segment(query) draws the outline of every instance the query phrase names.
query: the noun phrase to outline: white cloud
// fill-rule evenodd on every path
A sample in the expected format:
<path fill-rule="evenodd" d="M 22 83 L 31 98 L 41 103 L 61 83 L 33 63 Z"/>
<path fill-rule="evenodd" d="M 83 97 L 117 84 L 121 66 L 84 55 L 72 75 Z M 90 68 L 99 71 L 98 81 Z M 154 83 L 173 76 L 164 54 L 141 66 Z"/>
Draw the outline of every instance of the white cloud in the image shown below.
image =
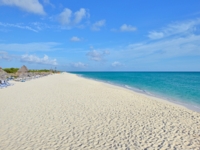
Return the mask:
<path fill-rule="evenodd" d="M 57 27 L 44 23 L 40 22 L 33 22 L 31 23 L 30 24 L 30 25 L 33 29 L 34 27 L 34 31 L 35 29 L 38 33 L 40 30 L 46 29 L 50 29 L 55 28 Z"/>
<path fill-rule="evenodd" d="M 74 19 L 74 23 L 76 24 L 80 23 L 82 19 L 86 17 L 87 13 L 85 9 L 83 8 L 80 9 L 80 10 L 74 13 L 75 18 Z"/>
<path fill-rule="evenodd" d="M 109 54 L 109 51 L 102 51 L 92 50 L 88 52 L 87 55 L 91 60 L 98 61 L 102 61 L 105 56 Z"/>
<path fill-rule="evenodd" d="M 121 47 L 120 49 L 112 51 L 112 55 L 111 59 L 119 60 L 121 61 L 115 61 L 111 63 L 111 66 L 115 69 L 121 69 L 125 68 L 131 70 L 155 70 L 183 70 L 181 71 L 188 70 L 198 70 L 199 72 L 200 62 L 200 35 L 198 34 L 196 35 L 190 35 L 182 37 L 178 37 L 168 38 L 160 40 L 137 43 L 135 43 L 131 44 L 126 47 Z M 120 65 L 121 62 L 121 67 Z"/>
<path fill-rule="evenodd" d="M 148 35 L 149 38 L 152 39 L 160 39 L 165 37 L 174 36 L 179 35 L 177 36 L 190 34 L 194 32 L 195 32 L 196 28 L 196 26 L 200 25 L 200 20 L 199 18 L 197 19 L 183 22 L 179 22 L 171 24 L 170 24 L 166 27 L 162 29 L 159 31 L 150 31 Z"/>
<path fill-rule="evenodd" d="M 117 61 L 116 61 L 111 64 L 113 67 L 118 67 L 123 65 L 119 62 Z"/>
<path fill-rule="evenodd" d="M 87 66 L 87 65 L 81 62 L 76 62 L 78 63 L 72 63 L 71 66 L 77 68 L 86 68 Z"/>
<path fill-rule="evenodd" d="M 88 51 L 87 56 L 88 56 L 93 60 L 97 61 L 101 61 L 102 59 L 102 54 L 99 52 L 95 50 L 93 50 L 89 52 Z"/>
<path fill-rule="evenodd" d="M 124 24 L 120 27 L 120 30 L 123 32 L 132 32 L 137 30 L 137 28 L 130 25 Z"/>
<path fill-rule="evenodd" d="M 151 31 L 151 33 L 150 31 L 148 37 L 151 39 L 159 39 L 164 37 L 164 33 L 162 32 Z"/>
<path fill-rule="evenodd" d="M 64 26 L 69 27 L 69 28 L 79 24 L 83 19 L 88 17 L 89 15 L 89 13 L 83 8 L 81 8 L 78 12 L 77 10 L 74 14 L 70 9 L 66 8 L 65 8 L 61 14 L 60 12 L 60 15 L 58 17 L 59 22 Z"/>
<path fill-rule="evenodd" d="M 141 41 L 140 43 L 135 43 L 131 44 L 126 47 L 122 47 L 118 50 L 112 51 L 112 58 L 115 58 L 115 60 L 120 60 L 122 67 L 125 62 L 127 67 L 128 65 L 129 69 L 148 70 L 148 69 L 153 70 L 169 70 L 175 68 L 174 70 L 190 70 L 194 69 L 195 70 L 199 70 L 200 59 L 200 34 L 199 30 L 200 24 L 198 26 L 198 19 L 191 21 L 185 21 L 184 25 L 180 25 L 181 30 L 180 28 L 175 34 L 175 30 L 169 29 L 165 29 L 169 32 L 165 32 L 158 31 L 162 33 L 153 35 L 159 37 L 163 37 L 156 40 Z M 111 64 L 113 67 L 118 64 L 117 62 Z M 172 62 L 176 62 L 178 64 L 173 64 Z M 170 26 L 175 26 L 174 24 Z M 178 26 L 178 24 L 175 25 Z"/>
<path fill-rule="evenodd" d="M 128 46 L 127 50 L 123 51 L 125 52 L 127 57 L 132 57 L 132 59 L 143 59 L 148 60 L 146 59 L 157 60 L 166 59 L 170 58 L 185 57 L 200 56 L 200 38 L 199 31 L 197 31 L 197 30 L 200 25 L 200 19 L 193 19 L 195 20 L 186 21 L 184 22 L 171 24 L 164 28 L 160 31 L 150 32 L 149 34 L 149 38 L 154 39 L 158 39 L 147 42 L 144 42 L 140 43 L 132 44 Z"/>
<path fill-rule="evenodd" d="M 141 59 L 150 59 L 154 58 L 158 59 L 169 58 L 185 56 L 195 56 L 200 55 L 200 35 L 188 35 L 190 36 L 174 38 L 147 43 L 143 43 L 133 44 L 129 45 L 128 48 L 127 52 L 123 51 L 125 52 L 127 57 L 132 57 L 132 59 L 138 58 Z"/>
<path fill-rule="evenodd" d="M 29 26 L 20 24 L 16 24 L 4 23 L 0 22 L 0 26 L 7 27 L 13 27 L 23 29 L 29 30 L 35 32 L 39 32 L 37 30 Z"/>
<path fill-rule="evenodd" d="M 8 32 L 11 28 L 15 28 L 22 29 L 32 31 L 37 33 L 38 32 L 45 29 L 49 29 L 58 28 L 58 26 L 50 25 L 45 23 L 39 22 L 33 22 L 25 24 L 26 23 L 13 23 L 15 24 L 11 23 L 6 23 L 0 22 L 0 27 L 1 25 L 2 29 L 7 28 L 9 28 Z"/>
<path fill-rule="evenodd" d="M 99 31 L 102 26 L 105 26 L 106 20 L 101 20 L 96 22 L 92 25 L 91 29 L 97 31 Z"/>
<path fill-rule="evenodd" d="M 35 14 L 44 15 L 46 14 L 43 8 L 43 7 L 38 0 L 0 0 L 0 4 L 11 6 L 15 6 L 20 8 L 28 12 L 35 13 Z"/>
<path fill-rule="evenodd" d="M 57 60 L 55 59 L 51 59 L 46 55 L 45 54 L 43 58 L 37 57 L 39 56 L 24 54 L 26 55 L 22 55 L 20 60 L 23 62 L 33 63 L 40 64 L 53 65 L 57 65 Z"/>
<path fill-rule="evenodd" d="M 65 8 L 63 12 L 59 15 L 59 20 L 62 25 L 69 25 L 71 22 L 72 11 L 70 9 L 66 8 Z"/>
<path fill-rule="evenodd" d="M 10 56 L 7 52 L 3 51 L 0 51 L 0 60 L 7 60 L 8 61 L 12 60 L 12 56 Z"/>
<path fill-rule="evenodd" d="M 70 41 L 74 42 L 78 42 L 82 40 L 81 39 L 75 36 L 71 38 Z"/>
<path fill-rule="evenodd" d="M 45 56 L 41 58 L 35 55 L 30 55 L 26 54 L 21 56 L 17 55 L 11 55 L 4 51 L 0 51 L 0 60 L 3 60 L 10 61 L 14 59 L 19 61 L 20 60 L 22 62 L 32 63 L 39 64 L 53 65 L 57 65 L 58 64 L 56 59 L 52 59 L 50 58 L 46 55 L 43 55 Z"/>
<path fill-rule="evenodd" d="M 50 5 L 53 9 L 54 8 L 56 7 L 49 1 L 51 0 L 43 0 L 44 4 Z"/>
<path fill-rule="evenodd" d="M 33 52 L 40 51 L 52 51 L 61 50 L 61 48 L 56 47 L 60 45 L 61 44 L 54 42 L 45 42 L 43 43 L 31 43 L 21 44 L 17 43 L 5 44 L 1 43 L 3 44 L 0 44 L 0 49 L 4 51 L 15 51 L 30 52 L 35 51 Z"/>

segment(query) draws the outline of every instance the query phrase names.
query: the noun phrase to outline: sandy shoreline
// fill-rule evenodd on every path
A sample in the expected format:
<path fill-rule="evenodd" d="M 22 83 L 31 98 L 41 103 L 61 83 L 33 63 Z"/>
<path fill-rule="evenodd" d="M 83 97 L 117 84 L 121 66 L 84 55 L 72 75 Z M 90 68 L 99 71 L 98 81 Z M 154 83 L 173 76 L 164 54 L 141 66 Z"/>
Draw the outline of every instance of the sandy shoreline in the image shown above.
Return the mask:
<path fill-rule="evenodd" d="M 104 84 L 109 84 L 111 85 L 120 87 L 125 89 L 130 90 L 136 93 L 142 94 L 148 96 L 159 99 L 160 100 L 168 102 L 173 104 L 178 105 L 182 107 L 184 107 L 193 111 L 200 113 L 200 107 L 195 105 L 196 104 L 192 104 L 181 102 L 181 100 L 170 99 L 165 96 L 166 97 L 157 95 L 151 93 L 147 93 L 146 91 L 144 92 L 138 89 L 131 87 L 125 85 L 125 86 L 122 85 L 109 82 L 108 82 L 101 80 L 90 78 L 88 78 L 78 74 L 74 74 L 77 75 L 79 77 L 87 79 L 92 80 L 99 82 L 106 83 Z"/>
<path fill-rule="evenodd" d="M 200 149 L 200 114 L 178 105 L 142 94 L 138 93 L 116 86 L 79 77 L 73 74 L 63 73 L 65 74 L 54 75 L 22 83 L 17 83 L 13 86 L 5 89 L 0 89 L 0 149 L 12 150 L 19 149 L 81 149 L 134 149 Z"/>

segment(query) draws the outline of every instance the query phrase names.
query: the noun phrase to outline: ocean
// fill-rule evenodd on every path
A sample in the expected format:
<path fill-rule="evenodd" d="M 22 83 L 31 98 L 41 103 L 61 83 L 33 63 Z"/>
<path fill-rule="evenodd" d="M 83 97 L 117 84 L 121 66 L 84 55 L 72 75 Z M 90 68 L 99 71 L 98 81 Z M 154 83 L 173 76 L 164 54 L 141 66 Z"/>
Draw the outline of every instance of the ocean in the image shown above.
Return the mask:
<path fill-rule="evenodd" d="M 70 72 L 87 78 L 88 78 L 101 81 L 120 86 L 142 93 L 161 98 L 180 104 L 190 108 L 193 109 L 200 111 L 200 72 Z"/>

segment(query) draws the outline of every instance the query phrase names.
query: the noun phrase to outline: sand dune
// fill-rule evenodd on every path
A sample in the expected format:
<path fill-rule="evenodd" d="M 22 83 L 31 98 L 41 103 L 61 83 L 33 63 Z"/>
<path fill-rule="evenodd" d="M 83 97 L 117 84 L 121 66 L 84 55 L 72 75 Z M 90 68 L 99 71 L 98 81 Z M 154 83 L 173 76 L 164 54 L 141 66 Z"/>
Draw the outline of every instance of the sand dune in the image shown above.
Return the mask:
<path fill-rule="evenodd" d="M 200 114 L 179 106 L 148 96 L 125 89 L 104 83 L 99 82 L 82 78 L 72 74 L 64 73 L 65 74 L 54 75 L 22 83 L 20 82 L 11 87 L 4 89 L 0 89 L 0 150 L 44 149 L 49 150 L 64 150 L 68 149 L 79 150 L 85 149 L 100 150 L 120 149 L 124 150 L 155 149 L 200 149 Z"/>

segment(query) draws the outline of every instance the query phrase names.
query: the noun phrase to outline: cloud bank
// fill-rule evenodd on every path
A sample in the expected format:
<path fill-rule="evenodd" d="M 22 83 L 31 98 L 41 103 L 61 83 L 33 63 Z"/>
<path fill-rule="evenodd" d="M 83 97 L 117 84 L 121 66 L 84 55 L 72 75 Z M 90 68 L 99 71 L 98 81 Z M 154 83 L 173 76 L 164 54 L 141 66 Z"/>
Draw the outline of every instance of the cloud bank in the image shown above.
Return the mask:
<path fill-rule="evenodd" d="M 12 61 L 10 60 L 12 60 L 12 56 L 10 56 L 7 52 L 3 51 L 0 51 L 0 60 Z"/>
<path fill-rule="evenodd" d="M 38 0 L 0 0 L 0 4 L 4 5 L 13 6 L 17 7 L 28 12 L 37 14 L 41 15 L 45 15 L 46 14 L 44 10 L 42 5 L 41 4 Z"/>
<path fill-rule="evenodd" d="M 41 58 L 35 55 L 31 55 L 25 54 L 26 55 L 22 55 L 20 61 L 30 63 L 42 64 L 49 65 L 57 65 L 58 64 L 56 59 L 51 59 L 46 55 L 45 54 L 43 58 Z"/>
<path fill-rule="evenodd" d="M 200 25 L 200 20 L 199 18 L 197 19 L 183 22 L 179 22 L 171 24 L 170 24 L 167 26 L 158 31 L 150 31 L 148 35 L 149 38 L 154 40 L 155 39 L 159 39 L 168 37 L 173 36 L 187 36 L 187 35 L 192 33 L 196 31 L 196 26 Z"/>

